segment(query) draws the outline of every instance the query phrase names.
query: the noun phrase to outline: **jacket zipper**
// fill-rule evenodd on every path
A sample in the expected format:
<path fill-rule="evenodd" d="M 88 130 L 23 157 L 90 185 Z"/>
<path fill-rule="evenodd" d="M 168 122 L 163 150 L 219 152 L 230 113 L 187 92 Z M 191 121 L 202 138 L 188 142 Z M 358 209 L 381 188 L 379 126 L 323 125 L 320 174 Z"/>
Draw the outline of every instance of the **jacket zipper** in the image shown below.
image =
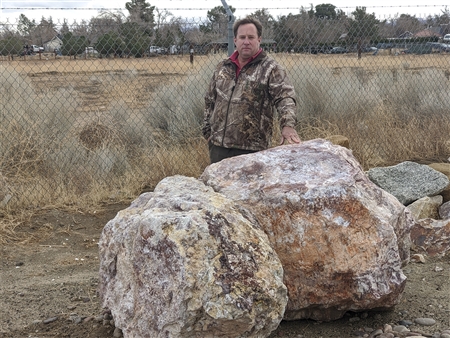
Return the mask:
<path fill-rule="evenodd" d="M 224 140 L 226 132 L 228 118 L 229 114 L 229 110 L 231 102 L 232 97 L 238 80 L 238 77 L 236 77 L 235 80 L 235 82 L 232 88 L 229 101 L 228 101 L 226 118 L 225 119 L 225 123 L 223 131 L 222 141 L 221 145 L 223 148 L 224 144 Z M 242 73 L 243 70 L 251 64 L 253 64 L 256 59 L 254 60 L 253 60 L 242 68 L 240 73 Z M 234 71 L 236 72 L 235 69 Z"/>

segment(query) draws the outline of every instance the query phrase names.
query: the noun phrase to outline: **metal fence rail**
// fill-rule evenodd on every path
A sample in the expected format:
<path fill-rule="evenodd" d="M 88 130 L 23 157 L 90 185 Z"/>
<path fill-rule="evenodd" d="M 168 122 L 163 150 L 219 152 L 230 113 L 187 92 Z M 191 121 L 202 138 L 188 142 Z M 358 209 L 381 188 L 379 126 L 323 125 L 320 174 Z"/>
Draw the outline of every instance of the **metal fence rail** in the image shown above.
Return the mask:
<path fill-rule="evenodd" d="M 208 163 L 207 146 L 200 133 L 203 114 L 203 96 L 216 63 L 227 56 L 227 15 L 220 12 L 203 21 L 173 17 L 160 22 L 131 11 L 128 18 L 109 12 L 78 25 L 42 19 L 40 23 L 7 22 L 0 25 L 0 207 L 5 208 L 33 208 L 57 203 L 70 204 L 82 199 L 88 203 L 126 198 L 153 187 L 162 177 L 178 174 L 198 176 Z M 441 159 L 448 155 L 449 113 L 450 42 L 442 38 L 449 33 L 448 17 L 436 15 L 432 22 L 409 15 L 380 20 L 360 7 L 350 16 L 334 8 L 319 8 L 304 10 L 275 19 L 265 10 L 254 12 L 264 26 L 262 47 L 286 68 L 298 94 L 299 133 L 303 140 L 339 134 L 349 137 L 351 149 L 365 168 L 412 159 Z"/>

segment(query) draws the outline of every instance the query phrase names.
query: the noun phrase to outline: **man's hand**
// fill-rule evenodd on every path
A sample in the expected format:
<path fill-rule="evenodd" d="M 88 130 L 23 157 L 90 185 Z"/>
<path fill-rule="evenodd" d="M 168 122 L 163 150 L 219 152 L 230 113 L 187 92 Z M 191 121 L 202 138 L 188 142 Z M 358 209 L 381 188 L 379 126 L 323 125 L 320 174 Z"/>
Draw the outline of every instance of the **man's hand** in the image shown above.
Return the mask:
<path fill-rule="evenodd" d="M 291 127 L 286 126 L 282 128 L 280 145 L 284 144 L 285 140 L 286 141 L 290 144 L 299 144 L 301 141 L 295 129 Z"/>

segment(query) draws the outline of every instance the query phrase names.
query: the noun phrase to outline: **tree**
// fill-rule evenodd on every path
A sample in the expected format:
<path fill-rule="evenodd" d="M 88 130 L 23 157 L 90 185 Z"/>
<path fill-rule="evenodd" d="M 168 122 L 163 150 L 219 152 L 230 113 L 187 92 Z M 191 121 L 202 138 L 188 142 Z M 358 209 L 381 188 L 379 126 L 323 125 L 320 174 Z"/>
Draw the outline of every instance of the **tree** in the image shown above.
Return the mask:
<path fill-rule="evenodd" d="M 379 20 L 375 18 L 375 13 L 369 14 L 366 11 L 366 7 L 356 7 L 355 11 L 352 13 L 352 17 L 348 21 L 348 38 L 351 44 L 357 43 L 358 58 L 362 57 L 361 56 L 363 43 L 369 40 L 377 38 L 379 29 Z"/>
<path fill-rule="evenodd" d="M 269 39 L 273 39 L 274 35 L 273 30 L 274 21 L 275 21 L 273 17 L 268 11 L 268 10 L 263 8 L 263 9 L 255 11 L 255 12 L 250 14 L 250 16 L 255 18 L 260 21 L 263 27 L 263 37 Z"/>
<path fill-rule="evenodd" d="M 307 44 L 307 28 L 306 30 L 307 23 L 306 23 L 309 19 L 309 14 L 303 7 L 300 14 L 293 15 L 291 13 L 286 16 L 281 16 L 274 24 L 274 36 L 277 43 L 277 49 L 280 51 L 289 51 L 293 49 L 297 48 L 303 45 Z"/>
<path fill-rule="evenodd" d="M 440 27 L 441 29 L 441 34 L 450 34 L 450 11 L 446 6 L 445 9 L 441 10 L 441 14 L 427 17 L 427 25 L 429 26 Z"/>
<path fill-rule="evenodd" d="M 397 36 L 401 34 L 409 31 L 410 32 L 416 32 L 421 30 L 425 28 L 423 23 L 417 18 L 408 14 L 401 14 L 399 18 L 396 21 L 395 28 L 396 26 L 396 34 Z"/>
<path fill-rule="evenodd" d="M 129 13 L 129 17 L 130 21 L 135 22 L 141 22 L 149 24 L 153 27 L 154 21 L 154 12 L 155 6 L 152 6 L 144 0 L 131 0 L 131 2 L 126 2 L 125 7 Z"/>
<path fill-rule="evenodd" d="M 0 41 L 0 54 L 3 55 L 12 55 L 21 53 L 23 50 L 23 43 L 21 38 L 17 36 L 11 36 L 1 40 Z"/>
<path fill-rule="evenodd" d="M 111 33 L 107 33 L 100 37 L 95 45 L 96 50 L 103 55 L 111 55 L 120 54 L 127 48 L 125 43 L 118 33 L 114 32 L 109 32 Z"/>
<path fill-rule="evenodd" d="M 211 33 L 220 37 L 227 36 L 228 23 L 229 19 L 226 9 L 222 6 L 217 6 L 207 12 L 207 16 L 208 22 L 204 25 L 200 25 L 200 30 L 205 33 Z M 232 13 L 234 13 L 236 9 L 229 5 L 229 7 Z"/>
<path fill-rule="evenodd" d="M 30 38 L 33 43 L 42 46 L 44 42 L 48 41 L 54 37 L 57 33 L 55 26 L 53 22 L 52 17 L 50 17 L 46 19 L 42 16 L 40 23 L 34 27 L 30 33 Z"/>
<path fill-rule="evenodd" d="M 60 35 L 64 36 L 66 34 L 70 32 L 70 31 L 67 20 L 65 19 L 64 18 L 63 23 L 61 27 L 59 32 L 60 34 Z"/>
<path fill-rule="evenodd" d="M 284 16 L 280 17 L 275 24 L 275 38 L 278 48 L 284 51 L 289 51 L 293 49 L 296 51 L 307 51 L 311 53 L 316 53 L 327 50 L 332 43 L 337 40 L 344 31 L 345 20 L 333 19 L 324 19 L 315 17 L 313 8 L 308 9 L 301 7 L 300 14 Z"/>
<path fill-rule="evenodd" d="M 124 52 L 127 54 L 131 54 L 137 57 L 142 57 L 147 50 L 150 44 L 150 38 L 138 23 L 134 22 L 128 22 L 121 25 L 119 30 L 121 41 L 117 40 L 113 42 L 114 36 L 110 35 L 112 39 L 108 40 L 105 37 L 105 40 L 102 44 L 102 49 L 105 50 L 107 45 L 108 48 L 117 51 Z"/>
<path fill-rule="evenodd" d="M 18 32 L 23 36 L 27 36 L 28 37 L 29 35 L 36 26 L 36 23 L 34 19 L 33 20 L 29 20 L 24 14 L 20 14 L 17 27 Z"/>
<path fill-rule="evenodd" d="M 73 55 L 75 59 L 77 54 L 81 54 L 85 49 L 88 45 L 88 41 L 86 37 L 84 36 L 77 36 L 70 32 L 64 35 L 62 39 L 63 44 L 62 45 L 61 51 L 63 55 L 68 55 L 72 56 Z"/>
<path fill-rule="evenodd" d="M 106 11 L 101 13 L 96 17 L 91 18 L 90 23 L 89 21 L 87 36 L 90 42 L 91 43 L 95 43 L 98 39 L 101 36 L 111 32 L 118 32 L 121 26 L 125 22 L 125 18 L 121 13 L 107 12 Z"/>
<path fill-rule="evenodd" d="M 315 17 L 323 19 L 336 19 L 337 15 L 336 8 L 337 7 L 331 4 L 320 4 L 315 6 L 315 14 L 314 12 Z"/>

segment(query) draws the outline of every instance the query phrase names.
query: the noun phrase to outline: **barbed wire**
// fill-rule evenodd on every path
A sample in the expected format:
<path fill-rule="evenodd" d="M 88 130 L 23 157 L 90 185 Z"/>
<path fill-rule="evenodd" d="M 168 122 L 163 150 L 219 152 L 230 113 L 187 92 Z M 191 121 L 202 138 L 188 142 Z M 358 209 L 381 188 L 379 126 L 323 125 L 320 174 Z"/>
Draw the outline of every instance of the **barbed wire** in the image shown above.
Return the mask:
<path fill-rule="evenodd" d="M 126 7 L 119 8 L 89 7 L 91 8 L 68 7 L 0 7 L 0 10 L 66 10 L 122 10 Z M 425 8 L 442 7 L 446 7 L 449 5 L 440 4 L 442 5 L 403 5 L 363 6 L 356 6 L 357 7 L 364 7 L 367 9 L 379 9 L 402 8 Z M 162 10 L 181 10 L 185 11 L 194 10 L 196 11 L 201 10 L 210 10 L 211 7 L 201 7 L 196 8 L 190 7 L 183 7 L 175 8 L 159 8 Z M 269 10 L 285 10 L 300 9 L 297 5 L 296 7 L 277 7 L 263 8 Z M 239 7 L 235 10 L 261 10 L 261 8 L 247 7 Z M 356 7 L 354 6 L 339 6 L 338 9 L 353 9 Z M 76 2 L 75 0 L 70 2 Z"/>

